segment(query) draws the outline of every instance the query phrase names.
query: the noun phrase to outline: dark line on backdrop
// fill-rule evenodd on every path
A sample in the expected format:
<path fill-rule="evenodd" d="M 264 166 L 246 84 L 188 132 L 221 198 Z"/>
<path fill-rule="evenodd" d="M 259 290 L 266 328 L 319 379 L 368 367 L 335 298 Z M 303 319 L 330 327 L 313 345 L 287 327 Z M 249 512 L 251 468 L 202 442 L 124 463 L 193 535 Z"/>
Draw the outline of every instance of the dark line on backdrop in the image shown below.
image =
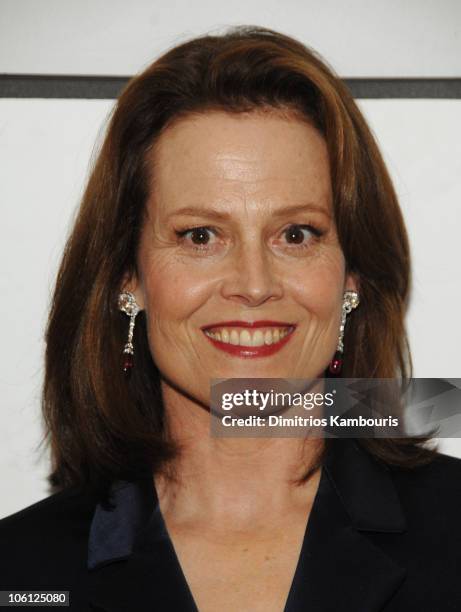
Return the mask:
<path fill-rule="evenodd" d="M 55 75 L 0 74 L 0 98 L 91 99 L 114 99 L 119 95 L 131 77 L 125 76 L 89 76 Z M 461 98 L 461 78 L 346 78 L 344 79 L 355 98 L 386 98 L 457 99 Z"/>
<path fill-rule="evenodd" d="M 128 81 L 130 77 L 90 76 L 58 75 L 34 75 L 0 74 L 0 98 L 42 98 L 51 99 L 55 98 L 66 99 L 113 99 L 117 97 Z"/>
<path fill-rule="evenodd" d="M 346 78 L 345 81 L 355 98 L 373 98 L 377 99 L 382 98 L 390 98 L 431 99 L 461 99 L 461 78 L 403 78 L 399 79 L 383 78 Z"/>

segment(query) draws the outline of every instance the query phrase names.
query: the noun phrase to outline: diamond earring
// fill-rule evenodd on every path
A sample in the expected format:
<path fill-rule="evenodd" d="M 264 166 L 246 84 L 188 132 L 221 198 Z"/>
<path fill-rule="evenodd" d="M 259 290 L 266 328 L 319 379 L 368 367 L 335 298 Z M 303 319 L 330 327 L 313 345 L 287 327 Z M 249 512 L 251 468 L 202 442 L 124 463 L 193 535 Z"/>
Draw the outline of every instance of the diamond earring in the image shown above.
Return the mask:
<path fill-rule="evenodd" d="M 329 365 L 329 373 L 336 377 L 341 372 L 343 361 L 343 353 L 344 349 L 343 340 L 346 318 L 349 313 L 358 306 L 360 302 L 358 293 L 354 291 L 344 291 L 340 328 L 337 348 L 334 356 Z"/>
<path fill-rule="evenodd" d="M 133 367 L 133 362 L 134 348 L 132 343 L 136 317 L 140 310 L 134 295 L 130 292 L 121 292 L 118 297 L 118 308 L 129 316 L 130 320 L 128 334 L 128 339 L 123 350 L 123 371 L 126 377 L 129 378 Z"/>

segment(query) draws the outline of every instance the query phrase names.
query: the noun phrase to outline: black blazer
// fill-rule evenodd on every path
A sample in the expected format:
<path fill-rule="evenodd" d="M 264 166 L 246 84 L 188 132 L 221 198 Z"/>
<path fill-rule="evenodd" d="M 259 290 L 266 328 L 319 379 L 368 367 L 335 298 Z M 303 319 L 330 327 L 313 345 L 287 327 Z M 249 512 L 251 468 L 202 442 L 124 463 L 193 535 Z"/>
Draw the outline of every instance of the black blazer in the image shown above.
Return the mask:
<path fill-rule="evenodd" d="M 285 611 L 334 612 L 461 612 L 461 460 L 441 455 L 431 464 L 412 471 L 383 467 L 351 440 L 336 440 L 325 462 Z M 93 494 L 77 489 L 70 489 L 52 496 L 0 522 L 0 590 L 70 590 L 71 609 L 83 612 L 91 610 L 141 612 L 148 611 L 189 612 L 197 609 L 179 564 L 161 515 L 150 475 L 134 483 L 118 482 L 113 485 L 114 509 L 104 508 Z"/>

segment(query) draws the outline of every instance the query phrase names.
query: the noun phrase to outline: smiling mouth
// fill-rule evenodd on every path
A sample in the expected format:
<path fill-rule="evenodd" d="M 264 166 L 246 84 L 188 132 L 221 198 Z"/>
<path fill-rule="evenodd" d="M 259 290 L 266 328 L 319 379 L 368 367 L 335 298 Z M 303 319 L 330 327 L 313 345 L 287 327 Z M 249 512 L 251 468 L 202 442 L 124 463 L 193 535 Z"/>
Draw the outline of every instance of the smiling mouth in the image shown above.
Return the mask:
<path fill-rule="evenodd" d="M 202 330 L 215 347 L 227 353 L 242 357 L 259 357 L 271 355 L 280 350 L 290 339 L 294 331 L 296 326 L 291 325 L 276 327 L 272 326 L 250 329 L 243 327 L 220 327 L 210 328 Z"/>

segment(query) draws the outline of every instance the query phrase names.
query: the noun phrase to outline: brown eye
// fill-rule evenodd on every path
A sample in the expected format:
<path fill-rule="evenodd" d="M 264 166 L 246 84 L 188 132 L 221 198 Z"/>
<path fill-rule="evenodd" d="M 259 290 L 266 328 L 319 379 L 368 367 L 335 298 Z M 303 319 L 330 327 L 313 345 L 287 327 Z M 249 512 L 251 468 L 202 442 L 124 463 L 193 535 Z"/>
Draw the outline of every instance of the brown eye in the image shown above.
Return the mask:
<path fill-rule="evenodd" d="M 304 240 L 305 236 L 302 229 L 306 229 L 298 225 L 292 225 L 285 230 L 285 235 L 288 242 L 296 244 L 301 244 Z"/>
<path fill-rule="evenodd" d="M 197 251 L 200 250 L 206 250 L 213 246 L 215 241 L 210 238 L 216 238 L 216 232 L 211 227 L 205 226 L 200 226 L 198 227 L 187 228 L 183 230 L 175 230 L 175 233 L 184 245 Z"/>
<path fill-rule="evenodd" d="M 190 230 L 191 239 L 194 244 L 207 244 L 209 241 L 209 236 L 208 229 L 204 227 L 194 228 L 194 229 Z"/>

